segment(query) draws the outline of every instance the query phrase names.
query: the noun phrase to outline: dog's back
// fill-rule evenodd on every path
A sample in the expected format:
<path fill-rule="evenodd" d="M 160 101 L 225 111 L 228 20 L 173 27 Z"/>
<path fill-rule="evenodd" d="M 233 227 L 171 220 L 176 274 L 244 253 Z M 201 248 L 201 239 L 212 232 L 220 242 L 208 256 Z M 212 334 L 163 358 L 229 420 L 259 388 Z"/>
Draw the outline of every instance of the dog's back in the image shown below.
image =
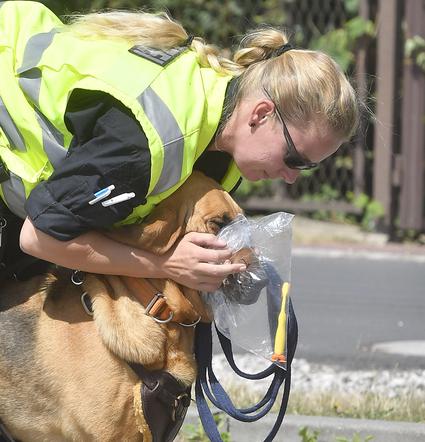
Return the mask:
<path fill-rule="evenodd" d="M 133 389 L 137 380 L 132 372 L 106 349 L 98 337 L 95 324 L 81 307 L 78 290 L 71 282 L 57 281 L 53 275 L 36 277 L 22 284 L 16 282 L 3 286 L 0 301 L 0 416 L 6 426 L 16 439 L 24 441 L 48 441 L 80 440 L 107 441 L 123 440 L 122 429 L 126 429 L 125 440 L 140 441 L 142 437 L 136 426 L 133 410 Z"/>

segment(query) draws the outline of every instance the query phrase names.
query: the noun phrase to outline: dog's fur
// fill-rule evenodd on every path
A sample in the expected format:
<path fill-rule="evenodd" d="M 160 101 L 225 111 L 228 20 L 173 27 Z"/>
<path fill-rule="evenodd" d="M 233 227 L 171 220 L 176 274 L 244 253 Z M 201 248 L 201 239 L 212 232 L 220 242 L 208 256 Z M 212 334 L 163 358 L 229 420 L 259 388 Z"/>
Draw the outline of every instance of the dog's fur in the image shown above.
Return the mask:
<path fill-rule="evenodd" d="M 195 379 L 196 369 L 192 353 L 194 329 L 183 327 L 174 322 L 162 326 L 145 314 L 142 305 L 136 300 L 124 278 L 113 276 L 87 275 L 83 288 L 75 286 L 60 272 L 35 277 L 26 282 L 10 282 L 0 289 L 0 417 L 13 436 L 22 441 L 135 441 L 150 440 L 150 432 L 144 419 L 140 399 L 140 381 L 124 361 L 138 362 L 149 369 L 162 369 L 169 372 L 185 385 L 190 385 Z M 181 236 L 189 232 L 204 232 L 217 233 L 220 227 L 235 218 L 241 211 L 238 205 L 213 181 L 195 172 L 180 189 L 157 206 L 144 224 L 121 227 L 107 234 L 120 241 L 161 255 L 169 250 Z M 165 294 L 168 302 L 180 322 L 191 323 L 201 316 L 203 321 L 211 319 L 197 292 L 164 280 L 150 280 L 157 290 Z M 84 312 L 80 300 L 82 290 L 87 291 L 93 302 L 93 319 Z"/>

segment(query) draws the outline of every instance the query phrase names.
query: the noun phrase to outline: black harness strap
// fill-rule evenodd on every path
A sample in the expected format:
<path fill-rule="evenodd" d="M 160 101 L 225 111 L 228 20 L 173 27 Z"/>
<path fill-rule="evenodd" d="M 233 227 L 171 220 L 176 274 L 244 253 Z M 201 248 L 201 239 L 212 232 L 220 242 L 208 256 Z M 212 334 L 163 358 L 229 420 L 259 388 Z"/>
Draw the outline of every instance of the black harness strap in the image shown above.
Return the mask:
<path fill-rule="evenodd" d="M 0 419 L 0 442 L 16 442 L 13 438 L 9 432 L 6 428 L 2 421 Z"/>
<path fill-rule="evenodd" d="M 142 381 L 141 396 L 144 416 L 152 435 L 152 442 L 169 442 L 173 441 L 182 425 L 191 401 L 190 387 L 187 388 L 183 386 L 169 373 L 162 371 L 148 371 L 142 365 L 134 363 L 128 363 L 129 365 Z"/>

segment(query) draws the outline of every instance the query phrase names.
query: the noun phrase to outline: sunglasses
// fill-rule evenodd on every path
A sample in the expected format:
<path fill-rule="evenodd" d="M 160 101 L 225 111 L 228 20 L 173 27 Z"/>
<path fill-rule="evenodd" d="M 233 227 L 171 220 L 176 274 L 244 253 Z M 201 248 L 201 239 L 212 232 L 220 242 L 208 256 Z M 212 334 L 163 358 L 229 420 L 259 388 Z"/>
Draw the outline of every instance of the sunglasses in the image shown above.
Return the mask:
<path fill-rule="evenodd" d="M 284 136 L 287 144 L 287 148 L 286 152 L 284 156 L 284 161 L 287 166 L 292 169 L 303 170 L 308 170 L 317 167 L 319 163 L 312 162 L 308 160 L 300 154 L 296 148 L 281 114 L 278 107 L 266 89 L 263 88 L 263 90 L 268 99 L 274 104 L 276 113 L 279 120 L 282 125 L 283 129 Z"/>

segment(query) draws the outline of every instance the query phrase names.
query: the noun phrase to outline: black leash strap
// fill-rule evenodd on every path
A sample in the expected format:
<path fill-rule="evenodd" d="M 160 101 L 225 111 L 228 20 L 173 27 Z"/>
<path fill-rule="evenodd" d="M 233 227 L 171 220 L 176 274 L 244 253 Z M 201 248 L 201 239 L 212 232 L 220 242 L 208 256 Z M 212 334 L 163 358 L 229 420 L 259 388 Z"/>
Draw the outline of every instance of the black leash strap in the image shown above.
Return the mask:
<path fill-rule="evenodd" d="M 15 442 L 15 441 L 4 425 L 0 419 L 0 442 Z"/>
<path fill-rule="evenodd" d="M 218 408 L 237 420 L 245 422 L 254 422 L 265 416 L 270 410 L 274 404 L 281 385 L 285 381 L 284 390 L 280 410 L 273 428 L 266 437 L 265 442 L 272 441 L 280 427 L 286 410 L 289 396 L 291 372 L 290 371 L 290 362 L 286 371 L 273 364 L 265 370 L 259 373 L 253 374 L 244 373 L 236 365 L 233 358 L 231 342 L 217 330 L 224 352 L 229 363 L 237 374 L 248 379 L 263 379 L 269 376 L 274 375 L 268 390 L 262 400 L 251 407 L 242 409 L 236 408 L 227 394 L 218 381 L 212 369 L 212 337 L 211 324 L 199 324 L 196 329 L 195 346 L 195 353 L 198 364 L 198 376 L 195 387 L 196 401 L 199 415 L 205 431 L 212 442 L 222 442 L 222 440 L 204 394 Z"/>

